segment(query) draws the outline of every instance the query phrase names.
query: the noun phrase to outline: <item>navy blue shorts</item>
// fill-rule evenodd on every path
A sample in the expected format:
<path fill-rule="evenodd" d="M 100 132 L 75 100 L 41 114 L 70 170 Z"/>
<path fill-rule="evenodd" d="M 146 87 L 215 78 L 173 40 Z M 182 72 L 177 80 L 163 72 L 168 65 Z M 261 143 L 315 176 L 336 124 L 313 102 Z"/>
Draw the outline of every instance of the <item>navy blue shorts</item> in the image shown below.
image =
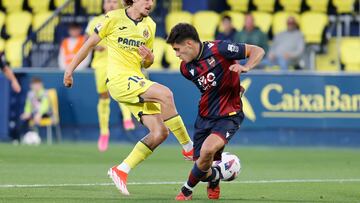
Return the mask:
<path fill-rule="evenodd" d="M 215 134 L 224 140 L 225 144 L 229 143 L 228 142 L 233 136 L 240 127 L 241 123 L 243 122 L 244 116 L 243 112 L 240 112 L 235 115 L 227 117 L 216 118 L 216 119 L 205 118 L 198 116 L 195 123 L 195 131 L 193 139 L 194 141 L 194 160 L 197 160 L 200 155 L 201 148 L 203 143 L 210 134 Z M 214 160 L 221 160 L 221 154 L 224 148 L 220 150 L 215 154 Z"/>

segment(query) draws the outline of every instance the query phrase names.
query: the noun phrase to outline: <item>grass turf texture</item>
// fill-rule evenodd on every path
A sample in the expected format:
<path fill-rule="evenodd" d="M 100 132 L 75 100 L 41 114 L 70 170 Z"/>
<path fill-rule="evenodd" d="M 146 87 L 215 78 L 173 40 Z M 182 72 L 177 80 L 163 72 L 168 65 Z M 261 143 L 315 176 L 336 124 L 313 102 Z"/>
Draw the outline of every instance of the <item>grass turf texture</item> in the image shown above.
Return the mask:
<path fill-rule="evenodd" d="M 133 146 L 116 144 L 110 145 L 110 150 L 105 153 L 98 153 L 95 144 L 65 144 L 50 146 L 43 145 L 38 147 L 22 146 L 14 146 L 7 144 L 0 144 L 0 202 L 156 202 L 169 202 L 173 200 L 192 167 L 192 163 L 182 160 L 179 146 L 161 146 L 154 154 L 131 173 L 129 177 L 129 183 L 168 182 L 166 181 L 180 182 L 173 184 L 160 184 L 152 185 L 140 184 L 127 186 L 132 196 L 125 197 L 121 195 L 113 185 L 72 186 L 8 188 L 3 185 L 66 184 L 112 183 L 106 175 L 108 168 L 120 162 L 130 151 Z M 360 150 L 351 149 L 317 148 L 275 148 L 230 146 L 225 150 L 236 154 L 240 157 L 242 165 L 242 171 L 238 179 L 231 183 L 221 183 L 221 202 L 360 202 L 360 164 L 359 160 Z M 193 197 L 195 203 L 207 200 L 205 184 L 201 184 L 196 187 Z M 358 179 L 353 182 L 305 182 L 310 179 Z M 246 182 L 261 180 L 294 180 L 292 179 L 306 180 L 302 182 L 276 183 Z"/>

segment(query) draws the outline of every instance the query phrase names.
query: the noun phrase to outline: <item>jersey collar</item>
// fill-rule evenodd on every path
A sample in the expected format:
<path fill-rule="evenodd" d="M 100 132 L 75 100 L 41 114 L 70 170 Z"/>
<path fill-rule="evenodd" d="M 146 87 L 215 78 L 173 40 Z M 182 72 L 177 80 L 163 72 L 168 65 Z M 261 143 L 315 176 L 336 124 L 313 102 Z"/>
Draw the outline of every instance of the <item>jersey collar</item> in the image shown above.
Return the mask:
<path fill-rule="evenodd" d="M 204 47 L 203 43 L 200 42 L 199 45 L 200 43 L 200 51 L 197 57 L 196 56 L 196 60 L 199 60 L 201 57 L 203 53 Z"/>
<path fill-rule="evenodd" d="M 125 11 L 126 16 L 132 21 L 133 21 L 135 25 L 136 25 L 141 22 L 142 22 L 143 18 L 144 19 L 143 17 L 140 21 L 139 19 L 138 21 L 133 19 L 128 15 L 127 10 L 128 9 L 124 9 Z"/>

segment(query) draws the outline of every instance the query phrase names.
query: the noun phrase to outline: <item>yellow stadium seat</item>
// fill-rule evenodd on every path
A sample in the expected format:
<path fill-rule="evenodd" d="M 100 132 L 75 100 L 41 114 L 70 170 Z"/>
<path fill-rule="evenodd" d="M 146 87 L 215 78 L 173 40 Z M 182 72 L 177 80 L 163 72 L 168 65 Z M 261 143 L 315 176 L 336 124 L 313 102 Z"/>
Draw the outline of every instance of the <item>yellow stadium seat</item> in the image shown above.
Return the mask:
<path fill-rule="evenodd" d="M 6 28 L 7 34 L 9 34 L 11 38 L 17 37 L 18 38 L 26 38 L 30 25 L 31 25 L 32 17 L 31 13 L 23 11 L 19 11 L 21 12 L 14 12 L 7 15 L 5 25 L 6 23 Z"/>
<path fill-rule="evenodd" d="M 87 14 L 98 14 L 102 13 L 102 0 L 90 0 L 92 1 L 86 0 L 81 0 L 81 6 L 86 10 Z"/>
<path fill-rule="evenodd" d="M 165 58 L 167 62 L 168 64 L 169 62 L 169 69 L 178 70 L 179 70 L 180 65 L 181 61 L 177 56 L 176 58 L 176 54 L 172 47 L 172 46 L 167 44 L 166 47 L 165 54 Z"/>
<path fill-rule="evenodd" d="M 346 65 L 345 66 L 345 71 L 360 71 L 360 39 L 357 37 L 347 37 L 349 38 L 344 38 L 341 40 L 340 49 L 340 54 L 341 62 Z"/>
<path fill-rule="evenodd" d="M 329 0 L 306 0 L 306 4 L 309 6 L 311 11 L 321 12 L 326 13 L 328 8 Z"/>
<path fill-rule="evenodd" d="M 301 16 L 300 24 L 300 28 L 303 34 L 304 34 L 305 42 L 308 43 L 313 43 L 318 44 L 320 43 L 322 38 L 322 34 L 325 28 L 328 23 L 328 18 L 327 14 L 308 11 L 310 12 L 304 12 Z"/>
<path fill-rule="evenodd" d="M 50 1 L 48 0 L 28 0 L 29 7 L 31 8 L 33 13 L 45 12 L 49 11 L 49 9 Z"/>
<path fill-rule="evenodd" d="M 75 1 L 71 1 L 71 3 L 69 3 L 69 5 L 63 10 L 62 11 L 63 14 L 74 14 L 75 8 Z M 66 0 L 54 0 L 55 6 L 57 8 L 62 6 L 68 1 Z"/>
<path fill-rule="evenodd" d="M 275 35 L 281 32 L 286 31 L 287 27 L 287 19 L 291 16 L 293 16 L 299 24 L 300 20 L 300 16 L 299 15 L 295 13 L 285 12 L 277 12 L 273 15 L 273 19 L 272 30 L 273 34 Z"/>
<path fill-rule="evenodd" d="M 6 15 L 2 12 L 0 10 L 0 33 L 2 29 L 4 24 L 5 24 Z"/>
<path fill-rule="evenodd" d="M 0 52 L 4 52 L 5 46 L 5 42 L 1 37 L 0 39 Z"/>
<path fill-rule="evenodd" d="M 233 11 L 224 11 L 222 14 L 222 16 L 226 15 L 230 16 L 232 20 L 232 24 L 233 24 L 236 30 L 242 30 L 244 26 L 244 18 L 245 18 L 244 14 L 239 12 Z M 219 26 L 219 31 L 223 31 L 223 30 L 222 26 L 220 26 L 221 24 Z"/>
<path fill-rule="evenodd" d="M 24 0 L 2 0 L 2 4 L 4 8 L 5 8 L 7 13 L 17 12 L 22 11 L 22 7 L 23 7 Z"/>
<path fill-rule="evenodd" d="M 58 17 L 54 18 L 37 34 L 37 40 L 40 42 L 53 42 L 54 40 L 54 34 L 55 28 L 58 23 Z M 33 30 L 35 31 L 39 29 L 52 15 L 53 13 L 49 11 L 50 12 L 46 12 L 35 14 L 33 18 L 32 25 Z"/>
<path fill-rule="evenodd" d="M 301 10 L 301 6 L 302 0 L 281 0 L 279 1 L 280 5 L 282 5 L 284 9 L 284 11 L 293 12 L 300 12 Z"/>
<path fill-rule="evenodd" d="M 21 67 L 22 63 L 22 47 L 24 40 L 25 39 L 11 39 L 11 38 L 5 42 L 5 52 L 7 59 L 10 64 L 10 65 L 12 68 L 16 68 Z"/>
<path fill-rule="evenodd" d="M 193 24 L 194 26 L 197 30 L 202 41 L 210 41 L 215 39 L 215 32 L 220 20 L 220 16 L 216 12 L 210 11 L 200 11 L 196 13 L 195 13 L 193 17 Z"/>
<path fill-rule="evenodd" d="M 162 70 L 163 68 L 162 63 L 162 59 L 163 59 L 166 47 L 166 45 L 167 45 L 165 40 L 161 38 L 157 37 L 156 39 L 155 37 L 153 48 L 154 58 L 154 62 L 151 67 L 150 70 Z"/>
<path fill-rule="evenodd" d="M 231 10 L 236 11 L 247 12 L 248 10 L 249 0 L 226 0 L 227 4 L 230 6 Z"/>
<path fill-rule="evenodd" d="M 171 12 L 167 15 L 165 19 L 166 33 L 169 34 L 171 30 L 176 24 L 181 23 L 187 23 L 192 24 L 193 16 L 191 13 L 184 11 L 178 11 L 174 12 Z"/>
<path fill-rule="evenodd" d="M 320 54 L 316 55 L 316 70 L 319 71 L 332 71 L 332 72 L 336 71 L 340 71 L 338 64 L 338 56 L 336 44 L 336 39 L 334 38 L 332 39 L 330 39 L 327 45 L 327 53 L 323 54 Z"/>
<path fill-rule="evenodd" d="M 257 7 L 257 11 L 269 12 L 273 12 L 274 10 L 275 4 L 275 0 L 253 0 L 254 5 Z"/>
<path fill-rule="evenodd" d="M 270 13 L 260 12 L 253 12 L 252 14 L 254 18 L 255 24 L 255 25 L 259 27 L 262 32 L 267 33 L 269 32 L 270 27 L 272 23 L 272 15 Z"/>
<path fill-rule="evenodd" d="M 354 8 L 355 0 L 332 0 L 333 5 L 336 7 L 337 11 L 337 13 L 350 13 L 354 11 Z"/>

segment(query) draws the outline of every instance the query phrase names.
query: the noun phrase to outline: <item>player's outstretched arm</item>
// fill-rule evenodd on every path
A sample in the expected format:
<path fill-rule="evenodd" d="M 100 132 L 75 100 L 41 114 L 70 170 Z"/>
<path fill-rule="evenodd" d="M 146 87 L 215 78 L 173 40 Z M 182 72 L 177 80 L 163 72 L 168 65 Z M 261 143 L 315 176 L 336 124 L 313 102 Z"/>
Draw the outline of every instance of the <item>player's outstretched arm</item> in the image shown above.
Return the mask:
<path fill-rule="evenodd" d="M 96 34 L 94 34 L 90 36 L 81 48 L 72 61 L 66 69 L 64 75 L 64 83 L 65 87 L 71 87 L 73 83 L 73 81 L 72 74 L 78 65 L 87 57 L 89 53 L 101 40 L 101 38 Z"/>
<path fill-rule="evenodd" d="M 260 63 L 265 53 L 264 49 L 258 46 L 245 44 L 246 54 L 246 56 L 248 59 L 247 63 L 245 65 L 235 64 L 232 65 L 228 68 L 232 71 L 240 73 L 239 74 L 248 72 L 250 70 L 256 66 Z"/>
<path fill-rule="evenodd" d="M 8 67 L 7 65 L 3 68 L 3 72 L 6 77 L 7 78 L 8 78 L 11 83 L 12 89 L 17 93 L 19 93 L 21 91 L 21 87 L 18 81 L 10 67 Z"/>

